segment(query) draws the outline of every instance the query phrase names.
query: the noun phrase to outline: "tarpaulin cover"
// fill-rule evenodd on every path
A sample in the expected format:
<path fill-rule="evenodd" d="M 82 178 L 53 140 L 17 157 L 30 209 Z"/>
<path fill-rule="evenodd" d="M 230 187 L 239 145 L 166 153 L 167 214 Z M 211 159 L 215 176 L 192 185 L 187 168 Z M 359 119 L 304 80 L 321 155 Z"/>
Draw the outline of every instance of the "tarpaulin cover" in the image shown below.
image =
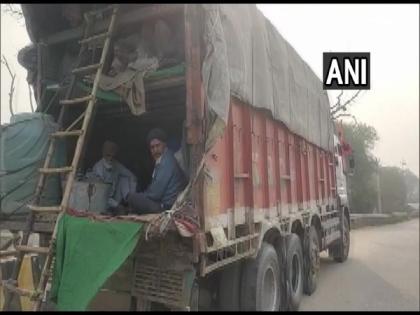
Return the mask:
<path fill-rule="evenodd" d="M 222 121 L 227 122 L 229 110 L 229 98 L 231 94 L 244 102 L 255 107 L 268 110 L 275 119 L 281 121 L 293 132 L 305 138 L 314 144 L 326 149 L 331 149 L 333 145 L 333 127 L 330 117 L 329 99 L 326 92 L 322 88 L 322 82 L 302 59 L 292 47 L 263 15 L 254 4 L 218 4 L 203 4 L 205 15 L 204 35 L 205 51 L 205 56 L 202 70 L 203 80 L 209 106 Z"/>
<path fill-rule="evenodd" d="M 202 66 L 202 77 L 209 107 L 217 119 L 212 119 L 211 128 L 208 132 L 209 138 L 214 138 L 221 134 L 228 119 L 230 95 L 232 95 L 249 105 L 269 111 L 274 119 L 282 122 L 293 132 L 322 148 L 332 151 L 333 145 L 333 127 L 330 115 L 328 95 L 322 88 L 322 82 L 291 46 L 257 8 L 255 4 L 200 4 L 204 11 L 204 18 L 200 21 L 204 27 L 203 39 L 205 55 Z M 63 9 L 59 6 L 34 5 L 21 5 L 32 41 L 37 39 L 35 33 L 39 35 L 60 31 L 55 24 L 45 17 L 51 16 L 53 20 Z M 207 139 L 207 147 L 214 142 L 212 139 Z M 47 26 L 44 21 L 48 21 Z"/>
<path fill-rule="evenodd" d="M 3 126 L 0 136 L 0 216 L 5 216 L 26 214 L 29 210 L 25 206 L 33 196 L 39 175 L 38 168 L 42 167 L 48 148 L 49 134 L 58 130 L 58 126 L 50 115 L 39 113 L 22 113 L 12 116 L 10 124 Z M 55 205 L 60 202 L 61 192 L 59 175 L 50 175 L 46 182 L 40 202 L 41 205 Z M 65 166 L 66 151 L 62 141 L 57 140 L 58 144 L 54 153 L 51 167 Z"/>
<path fill-rule="evenodd" d="M 51 299 L 57 303 L 57 311 L 78 311 L 85 310 L 108 278 L 119 269 L 133 251 L 138 241 L 142 227 L 142 223 L 124 222 L 113 221 L 109 222 L 95 221 L 89 218 L 83 218 L 64 214 L 58 224 L 56 244 L 56 258 L 51 293 Z"/>

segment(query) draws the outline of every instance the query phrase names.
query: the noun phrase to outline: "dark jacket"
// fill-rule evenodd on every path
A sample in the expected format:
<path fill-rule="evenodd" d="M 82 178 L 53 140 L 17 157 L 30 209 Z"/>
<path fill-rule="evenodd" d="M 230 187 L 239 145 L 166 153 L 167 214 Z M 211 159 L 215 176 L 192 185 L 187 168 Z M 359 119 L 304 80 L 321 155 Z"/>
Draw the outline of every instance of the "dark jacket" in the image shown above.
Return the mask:
<path fill-rule="evenodd" d="M 156 202 L 159 202 L 165 210 L 170 209 L 175 201 L 178 195 L 186 186 L 186 181 L 185 177 L 172 152 L 167 148 L 161 157 L 160 163 L 155 166 L 152 181 L 150 185 L 145 192 L 146 196 Z"/>

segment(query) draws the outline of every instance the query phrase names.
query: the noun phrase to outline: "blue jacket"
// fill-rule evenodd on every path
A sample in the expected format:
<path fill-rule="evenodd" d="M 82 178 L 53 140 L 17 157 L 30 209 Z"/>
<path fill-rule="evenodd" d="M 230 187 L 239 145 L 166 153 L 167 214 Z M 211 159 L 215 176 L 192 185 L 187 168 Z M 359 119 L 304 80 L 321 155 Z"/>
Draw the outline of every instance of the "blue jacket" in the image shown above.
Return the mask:
<path fill-rule="evenodd" d="M 149 186 L 146 190 L 145 193 L 147 197 L 161 204 L 165 210 L 170 209 L 175 201 L 178 195 L 186 186 L 186 181 L 185 177 L 172 152 L 167 147 L 165 151 L 162 155 L 159 163 L 155 167 L 151 184 Z"/>

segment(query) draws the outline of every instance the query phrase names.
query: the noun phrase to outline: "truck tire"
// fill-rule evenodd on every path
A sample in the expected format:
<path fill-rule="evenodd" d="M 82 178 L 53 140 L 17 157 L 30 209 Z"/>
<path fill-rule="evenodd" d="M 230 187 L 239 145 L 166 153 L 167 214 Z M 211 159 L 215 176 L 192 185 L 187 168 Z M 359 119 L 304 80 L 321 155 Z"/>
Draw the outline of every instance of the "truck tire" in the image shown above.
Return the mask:
<path fill-rule="evenodd" d="M 240 291 L 241 269 L 241 264 L 242 263 L 238 262 L 221 271 L 219 283 L 219 309 L 222 311 L 240 311 Z"/>
<path fill-rule="evenodd" d="M 339 244 L 334 245 L 330 247 L 329 248 L 329 255 L 337 262 L 343 263 L 346 259 L 347 260 L 349 252 L 350 244 L 350 231 L 348 219 L 345 215 L 343 218 L 343 236 L 340 240 Z"/>
<path fill-rule="evenodd" d="M 240 305 L 242 311 L 278 311 L 280 306 L 280 301 L 281 297 L 280 292 L 280 268 L 277 254 L 273 246 L 270 244 L 263 242 L 257 257 L 244 262 L 243 267 L 241 281 L 241 294 Z"/>
<path fill-rule="evenodd" d="M 308 270 L 304 280 L 304 294 L 311 295 L 316 289 L 319 275 L 320 265 L 320 248 L 318 234 L 315 226 L 311 226 L 309 232 L 309 236 L 308 253 L 305 253 L 306 256 L 307 254 Z"/>
<path fill-rule="evenodd" d="M 288 309 L 291 311 L 297 311 L 299 307 L 302 298 L 303 292 L 303 284 L 304 280 L 303 273 L 303 259 L 302 246 L 300 238 L 295 234 L 293 234 L 288 237 L 287 244 L 286 264 L 287 268 L 287 279 L 289 291 L 288 296 Z"/>

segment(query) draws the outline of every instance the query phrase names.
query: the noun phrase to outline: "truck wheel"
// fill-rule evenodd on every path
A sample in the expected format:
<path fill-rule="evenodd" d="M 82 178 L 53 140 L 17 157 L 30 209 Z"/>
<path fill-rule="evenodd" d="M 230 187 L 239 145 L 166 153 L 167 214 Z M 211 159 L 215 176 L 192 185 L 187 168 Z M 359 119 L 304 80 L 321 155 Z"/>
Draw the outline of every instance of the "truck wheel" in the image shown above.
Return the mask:
<path fill-rule="evenodd" d="M 316 290 L 318 279 L 320 267 L 320 249 L 318 235 L 317 231 L 315 226 L 311 226 L 309 233 L 309 244 L 308 253 L 305 253 L 305 255 L 308 255 L 308 272 L 305 276 L 304 289 L 304 293 L 311 295 Z"/>
<path fill-rule="evenodd" d="M 341 263 L 347 260 L 349 252 L 350 244 L 350 231 L 348 219 L 345 215 L 343 219 L 344 220 L 343 225 L 344 227 L 343 232 L 343 236 L 339 244 L 330 247 L 329 250 L 329 255 L 332 256 L 335 261 Z"/>
<path fill-rule="evenodd" d="M 273 246 L 270 244 L 263 242 L 260 250 L 256 259 L 251 259 L 245 262 L 244 262 L 241 280 L 241 296 L 240 305 L 242 311 L 278 311 L 280 306 L 280 268 L 277 254 Z"/>
<path fill-rule="evenodd" d="M 240 311 L 240 290 L 241 268 L 241 264 L 242 263 L 238 262 L 221 271 L 219 283 L 219 306 L 220 310 L 227 311 Z"/>
<path fill-rule="evenodd" d="M 289 300 L 288 302 L 289 306 L 289 310 L 293 311 L 297 311 L 299 307 L 302 298 L 303 290 L 303 258 L 301 240 L 296 234 L 292 234 L 288 239 L 287 246 L 287 253 L 286 257 L 287 263 L 287 278 L 289 290 Z"/>

